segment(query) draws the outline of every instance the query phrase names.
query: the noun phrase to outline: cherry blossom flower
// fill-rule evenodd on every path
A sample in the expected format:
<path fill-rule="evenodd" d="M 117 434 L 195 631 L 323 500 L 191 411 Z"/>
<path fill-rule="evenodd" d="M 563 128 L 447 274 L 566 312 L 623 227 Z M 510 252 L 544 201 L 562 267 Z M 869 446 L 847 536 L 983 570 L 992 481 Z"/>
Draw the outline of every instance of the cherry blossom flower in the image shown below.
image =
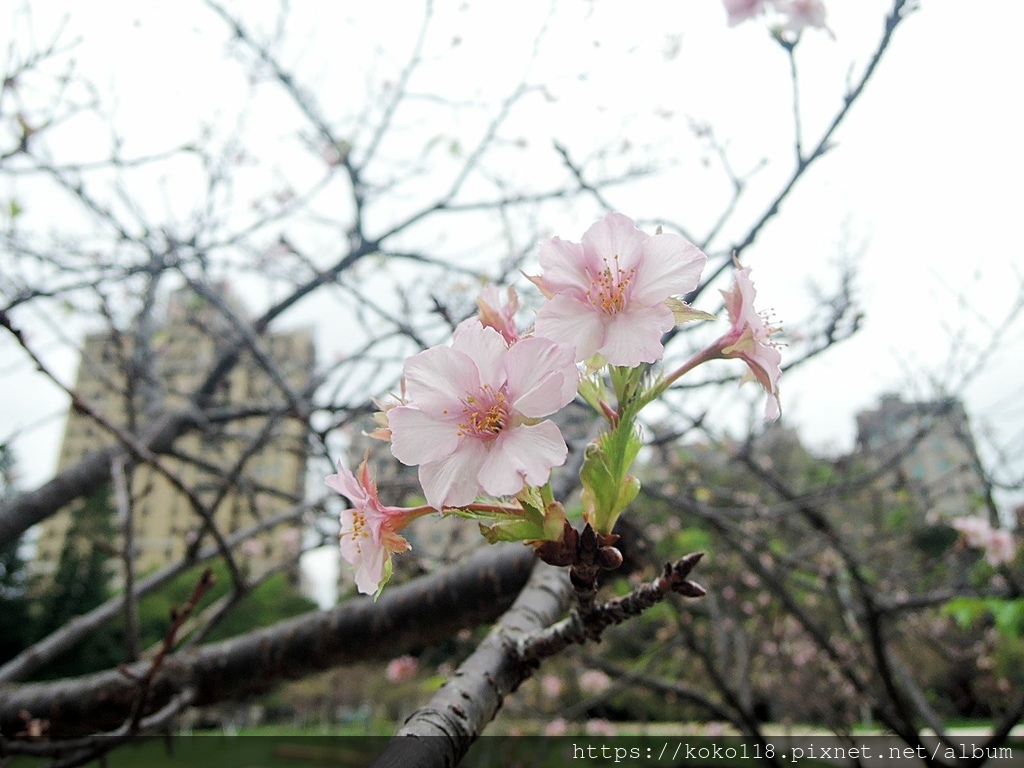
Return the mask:
<path fill-rule="evenodd" d="M 416 658 L 408 655 L 404 655 L 391 660 L 386 667 L 386 677 L 389 681 L 394 683 L 403 682 L 414 678 L 418 671 L 419 666 Z"/>
<path fill-rule="evenodd" d="M 392 453 L 402 464 L 419 465 L 419 476 L 428 504 L 438 509 L 469 505 L 481 491 L 494 497 L 517 494 L 525 485 L 540 486 L 548 481 L 551 469 L 564 463 L 568 447 L 554 422 L 537 420 L 558 410 L 574 399 L 579 379 L 571 347 L 538 337 L 524 339 L 509 347 L 499 332 L 474 322 L 457 329 L 451 347 L 433 347 L 406 360 L 404 372 L 411 403 L 390 409 L 387 414 L 392 438 Z"/>
<path fill-rule="evenodd" d="M 609 720 L 598 718 L 588 720 L 585 725 L 585 731 L 586 735 L 611 737 L 617 734 L 616 729 Z"/>
<path fill-rule="evenodd" d="M 540 684 L 543 696 L 548 699 L 557 699 L 564 693 L 564 685 L 561 679 L 554 675 L 546 675 L 541 678 Z"/>
<path fill-rule="evenodd" d="M 581 673 L 578 680 L 581 691 L 587 694 L 596 695 L 604 692 L 611 686 L 612 680 L 607 674 L 600 670 L 588 670 Z"/>
<path fill-rule="evenodd" d="M 825 31 L 834 37 L 825 22 L 826 8 L 822 0 L 776 0 L 776 6 L 784 18 L 783 27 L 786 31 L 797 34 L 807 27 L 811 27 Z"/>
<path fill-rule="evenodd" d="M 632 219 L 618 213 L 610 213 L 588 229 L 578 244 L 555 237 L 540 243 L 539 262 L 545 273 L 530 278 L 549 299 L 537 314 L 535 335 L 576 346 L 576 360 L 587 360 L 599 353 L 610 365 L 631 367 L 659 361 L 665 352 L 660 337 L 675 325 L 675 317 L 666 300 L 695 289 L 707 258 L 698 248 L 681 236 L 669 234 L 648 235 L 636 227 Z"/>
<path fill-rule="evenodd" d="M 951 521 L 951 526 L 962 534 L 967 545 L 972 547 L 981 548 L 985 547 L 992 531 L 991 527 L 988 521 L 981 517 L 960 517 Z"/>
<path fill-rule="evenodd" d="M 399 395 L 390 394 L 390 400 L 373 398 L 373 402 L 380 409 L 371 416 L 376 426 L 375 430 L 363 433 L 369 437 L 387 442 L 391 441 L 391 432 L 388 421 L 387 413 L 390 409 L 407 403 L 408 401 L 405 389 L 405 383 L 404 378 L 401 383 L 401 391 Z"/>
<path fill-rule="evenodd" d="M 256 539 L 247 539 L 242 545 L 242 549 L 245 555 L 250 558 L 254 558 L 263 554 L 265 546 L 262 542 Z"/>
<path fill-rule="evenodd" d="M 730 290 L 722 292 L 732 328 L 712 346 L 715 357 L 740 359 L 747 363 L 750 376 L 760 384 L 768 394 L 765 417 L 772 420 L 778 418 L 780 411 L 778 395 L 781 372 L 781 355 L 776 344 L 770 337 L 779 329 L 771 324 L 753 308 L 756 292 L 750 277 L 750 268 L 741 268 L 737 262 L 734 285 Z"/>
<path fill-rule="evenodd" d="M 518 296 L 511 285 L 507 289 L 505 300 L 503 301 L 498 287 L 490 285 L 483 289 L 477 300 L 478 314 L 464 320 L 460 326 L 470 323 L 477 323 L 497 330 L 509 345 L 513 344 L 521 339 L 515 324 L 515 315 L 519 307 Z"/>
<path fill-rule="evenodd" d="M 735 26 L 747 19 L 756 17 L 764 11 L 766 5 L 765 0 L 722 0 L 728 15 L 728 26 Z"/>
<path fill-rule="evenodd" d="M 1004 563 L 1009 563 L 1013 561 L 1016 551 L 1016 544 L 1010 531 L 1005 529 L 993 529 L 984 551 L 987 561 L 994 567 Z"/>
<path fill-rule="evenodd" d="M 287 552 L 292 553 L 298 552 L 301 547 L 301 534 L 298 528 L 289 528 L 281 533 L 281 540 Z"/>
<path fill-rule="evenodd" d="M 988 520 L 982 517 L 961 517 L 951 521 L 951 525 L 963 535 L 965 542 L 968 546 L 984 550 L 986 559 L 993 567 L 1013 561 L 1016 551 L 1016 545 L 1012 533 L 1005 529 L 992 527 Z"/>
<path fill-rule="evenodd" d="M 560 717 L 550 721 L 545 725 L 544 732 L 544 736 L 564 736 L 568 731 L 568 722 L 563 718 Z"/>
<path fill-rule="evenodd" d="M 356 585 L 360 593 L 376 595 L 390 577 L 391 569 L 390 556 L 411 549 L 410 543 L 396 532 L 424 511 L 383 505 L 379 500 L 376 485 L 369 473 L 365 458 L 359 468 L 358 477 L 338 462 L 338 473 L 325 477 L 325 484 L 347 498 L 352 506 L 341 512 L 340 546 L 343 558 L 354 567 Z"/>
<path fill-rule="evenodd" d="M 755 18 L 768 11 L 771 17 L 770 24 L 781 32 L 798 35 L 808 26 L 825 31 L 834 38 L 834 34 L 825 23 L 826 10 L 823 0 L 722 0 L 728 16 L 728 26 L 734 26 L 748 19 Z"/>

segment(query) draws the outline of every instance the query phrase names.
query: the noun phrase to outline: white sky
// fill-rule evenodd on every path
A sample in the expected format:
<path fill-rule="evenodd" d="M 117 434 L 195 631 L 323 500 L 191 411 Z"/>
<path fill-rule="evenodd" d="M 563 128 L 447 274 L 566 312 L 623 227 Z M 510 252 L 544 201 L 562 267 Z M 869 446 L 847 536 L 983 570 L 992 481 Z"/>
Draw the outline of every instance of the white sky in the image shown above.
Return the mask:
<path fill-rule="evenodd" d="M 865 96 L 836 137 L 837 147 L 811 171 L 744 259 L 753 268 L 763 306 L 772 306 L 791 335 L 811 305 L 807 287 L 813 279 L 829 284 L 829 267 L 843 254 L 857 257 L 859 297 L 867 316 L 863 332 L 812 365 L 783 378 L 783 415 L 813 446 L 836 452 L 853 447 L 855 414 L 889 390 L 928 396 L 936 384 L 954 386 L 972 351 L 987 341 L 1016 298 L 1022 278 L 1018 223 L 1024 204 L 1024 116 L 1019 97 L 1024 69 L 1024 5 L 1016 0 L 981 0 L 973 4 L 921 0 L 922 10 L 902 25 Z M 718 248 L 725 248 L 762 211 L 792 166 L 791 112 L 786 58 L 757 21 L 728 29 L 720 0 L 662 0 L 645 2 L 561 0 L 551 15 L 548 3 L 529 0 L 517 3 L 438 3 L 437 32 L 427 49 L 434 55 L 412 86 L 421 93 L 440 91 L 452 98 L 500 98 L 524 75 L 547 88 L 549 98 L 530 96 L 510 120 L 507 135 L 520 135 L 541 153 L 555 137 L 579 156 L 622 137 L 667 162 L 661 179 L 607 194 L 620 211 L 639 219 L 679 221 L 701 235 L 720 210 L 726 191 L 719 173 L 700 164 L 700 146 L 686 127 L 688 117 L 711 124 L 741 171 L 767 158 Z M 30 28 L 40 42 L 68 14 L 66 37 L 83 36 L 74 55 L 113 111 L 128 153 L 153 151 L 195 135 L 197 120 L 241 109 L 249 88 L 238 66 L 224 65 L 224 24 L 198 2 L 106 2 L 103 16 L 70 0 L 34 4 L 32 25 L 0 23 L 0 46 L 6 51 L 11 33 L 24 43 Z M 334 3 L 295 3 L 292 49 L 323 100 L 357 105 L 401 64 L 416 35 L 421 5 L 412 2 Z M 880 33 L 888 3 L 881 0 L 833 0 L 827 3 L 836 40 L 811 30 L 798 45 L 806 145 L 814 142 L 840 102 L 848 76 L 858 77 Z M 25 429 L 17 445 L 26 486 L 45 480 L 53 469 L 60 432 L 61 397 L 38 386 L 5 338 L 0 343 L 4 396 L 0 405 L 0 438 Z M 1024 445 L 1024 324 L 1017 322 L 984 372 L 964 392 L 975 429 L 1005 447 Z M 258 99 L 249 114 L 249 127 L 272 148 L 294 128 L 269 99 Z M 106 126 L 99 121 L 76 123 L 61 139 L 67 157 L 103 156 Z M 190 178 L 186 170 L 167 182 L 158 202 L 175 215 L 187 215 Z M 556 233 L 575 241 L 596 217 L 593 209 L 566 210 Z M 74 353 L 54 346 L 50 357 L 70 381 L 76 362 Z M 469 109 L 450 130 L 455 134 L 479 129 L 479 119 Z M 329 360 L 342 342 L 323 332 L 318 355 Z M 298 177 L 307 171 L 299 160 L 284 156 L 273 161 Z M 319 321 L 315 304 L 296 311 L 295 322 Z M 550 25 L 531 64 L 527 58 L 545 18 Z M 28 192 L 24 180 L 13 187 L 0 180 L 0 197 Z M 516 172 L 544 178 L 549 168 L 528 166 Z M 238 3 L 248 17 L 268 3 Z"/>

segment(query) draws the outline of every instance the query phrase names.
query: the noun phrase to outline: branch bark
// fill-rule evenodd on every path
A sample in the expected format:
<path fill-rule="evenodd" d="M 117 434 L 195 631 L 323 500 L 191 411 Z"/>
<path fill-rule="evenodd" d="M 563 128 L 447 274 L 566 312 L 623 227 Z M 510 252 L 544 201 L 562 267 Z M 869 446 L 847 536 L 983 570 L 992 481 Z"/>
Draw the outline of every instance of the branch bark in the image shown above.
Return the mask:
<path fill-rule="evenodd" d="M 516 649 L 517 641 L 531 632 L 549 626 L 567 610 L 573 593 L 565 571 L 539 562 L 530 580 L 513 605 L 483 642 L 427 704 L 412 715 L 373 764 L 375 768 L 436 768 L 456 766 L 485 727 L 495 716 L 505 697 L 532 673 L 532 667 L 521 662 Z"/>
<path fill-rule="evenodd" d="M 481 550 L 460 565 L 386 591 L 377 602 L 360 597 L 330 611 L 312 613 L 238 637 L 168 656 L 154 679 L 142 714 L 153 714 L 187 688 L 195 691 L 194 704 L 203 705 L 265 691 L 278 683 L 356 661 L 384 659 L 438 642 L 462 629 L 493 621 L 508 607 L 524 585 L 536 560 L 530 548 L 511 545 Z M 50 720 L 48 736 L 60 738 L 116 729 L 130 713 L 138 691 L 138 682 L 117 669 L 92 675 L 44 683 L 0 685 L 0 733 L 10 736 L 23 729 L 22 710 L 36 719 Z M 125 669 L 138 678 L 146 672 L 150 662 L 140 662 Z"/>

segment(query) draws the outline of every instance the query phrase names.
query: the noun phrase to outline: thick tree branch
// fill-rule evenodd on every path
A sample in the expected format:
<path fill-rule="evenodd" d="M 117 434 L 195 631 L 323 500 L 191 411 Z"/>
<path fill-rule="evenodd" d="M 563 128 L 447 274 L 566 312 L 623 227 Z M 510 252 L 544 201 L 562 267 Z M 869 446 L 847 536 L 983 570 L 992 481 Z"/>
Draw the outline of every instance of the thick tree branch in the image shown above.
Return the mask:
<path fill-rule="evenodd" d="M 381 767 L 445 768 L 457 765 L 489 722 L 493 720 L 505 697 L 531 676 L 544 658 L 557 654 L 571 644 L 597 640 L 607 627 L 637 616 L 674 592 L 692 597 L 704 595 L 703 589 L 686 578 L 702 556 L 694 553 L 674 564 L 666 564 L 663 573 L 651 583 L 639 586 L 627 595 L 581 610 L 575 610 L 566 618 L 555 623 L 578 593 L 564 571 L 542 563 L 538 564 L 526 588 L 486 639 L 427 704 L 412 715 L 374 764 Z"/>
<path fill-rule="evenodd" d="M 315 612 L 231 639 L 168 656 L 152 682 L 144 715 L 157 711 L 182 691 L 194 688 L 197 706 L 265 691 L 278 683 L 356 661 L 388 658 L 438 642 L 463 628 L 492 621 L 507 607 L 526 582 L 536 558 L 530 548 L 512 545 L 484 549 L 458 566 L 386 591 L 376 603 L 368 598 L 350 601 L 328 612 Z M 137 696 L 138 682 L 120 671 L 110 670 L 93 675 L 38 684 L 0 684 L 0 732 L 9 737 L 23 729 L 22 710 L 33 718 L 50 720 L 50 735 L 57 738 L 117 728 L 131 710 Z M 140 677 L 146 673 L 148 661 L 127 667 L 128 672 Z"/>
<path fill-rule="evenodd" d="M 374 764 L 382 768 L 427 768 L 457 765 L 484 728 L 494 717 L 506 696 L 531 674 L 532 668 L 523 662 L 515 650 L 516 641 L 530 632 L 549 626 L 568 608 L 573 593 L 564 570 L 538 563 L 530 580 L 513 605 L 490 634 L 428 703 L 412 715 Z"/>

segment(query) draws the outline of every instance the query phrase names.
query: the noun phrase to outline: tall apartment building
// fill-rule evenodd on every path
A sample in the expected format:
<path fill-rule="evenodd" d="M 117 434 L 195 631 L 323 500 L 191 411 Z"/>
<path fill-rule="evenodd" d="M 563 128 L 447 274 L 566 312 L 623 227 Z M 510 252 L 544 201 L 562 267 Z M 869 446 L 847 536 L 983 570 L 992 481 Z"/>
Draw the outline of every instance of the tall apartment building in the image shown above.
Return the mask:
<path fill-rule="evenodd" d="M 284 399 L 278 385 L 251 353 L 244 350 L 240 360 L 216 392 L 216 406 L 255 406 L 253 415 L 189 433 L 175 441 L 176 456 L 162 457 L 168 468 L 206 504 L 212 503 L 224 476 L 245 452 L 252 451 L 244 466 L 243 478 L 219 503 L 213 513 L 220 530 L 229 533 L 285 511 L 303 496 L 307 450 L 305 427 L 295 419 L 281 418 L 268 431 L 269 419 L 258 413 L 260 407 L 281 404 Z M 185 404 L 231 336 L 224 314 L 185 288 L 171 295 L 163 324 L 153 333 L 154 380 L 134 383 L 135 391 L 155 400 L 159 408 L 172 410 Z M 144 574 L 180 558 L 203 525 L 186 496 L 163 474 L 143 464 L 134 470 L 130 480 L 136 573 Z M 84 342 L 75 391 L 113 422 L 124 427 L 128 421 L 124 365 L 127 352 L 110 332 L 87 337 Z M 314 365 L 314 349 L 310 331 L 297 331 L 262 335 L 261 348 L 291 389 L 300 393 L 310 382 Z M 54 575 L 68 535 L 89 502 L 81 500 L 41 523 L 34 569 L 40 588 Z M 68 416 L 58 464 L 60 470 L 113 439 L 90 418 L 72 409 Z M 256 574 L 283 560 L 298 544 L 298 529 L 289 535 L 280 526 L 235 551 L 241 562 Z M 122 582 L 123 568 L 117 563 L 122 541 L 117 537 L 108 542 L 110 577 L 115 588 Z M 99 530 L 120 531 L 110 491 L 98 504 L 112 516 L 109 525 L 86 529 L 85 535 L 97 536 Z M 262 437 L 265 441 L 254 450 L 254 442 Z"/>
<path fill-rule="evenodd" d="M 989 515 L 989 488 L 982 471 L 967 415 L 961 402 L 953 397 L 923 402 L 904 402 L 899 395 L 889 394 L 881 398 L 878 408 L 857 414 L 858 442 L 861 450 L 875 461 L 890 463 L 917 504 L 930 522 L 971 515 Z"/>

